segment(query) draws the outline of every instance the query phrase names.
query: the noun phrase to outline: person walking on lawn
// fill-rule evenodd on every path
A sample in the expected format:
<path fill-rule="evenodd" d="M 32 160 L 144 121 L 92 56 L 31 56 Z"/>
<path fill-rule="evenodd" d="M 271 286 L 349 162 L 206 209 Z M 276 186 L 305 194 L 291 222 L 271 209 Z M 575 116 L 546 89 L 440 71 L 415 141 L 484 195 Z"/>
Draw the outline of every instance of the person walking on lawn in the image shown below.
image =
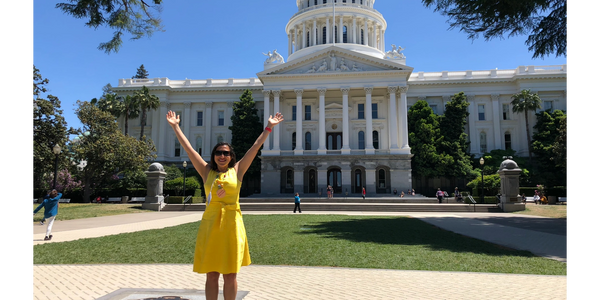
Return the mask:
<path fill-rule="evenodd" d="M 58 211 L 58 204 L 59 200 L 62 196 L 62 193 L 58 193 L 56 189 L 53 189 L 49 194 L 45 196 L 43 202 L 34 210 L 33 214 L 34 216 L 44 206 L 44 219 L 48 221 L 46 233 L 44 240 L 51 240 L 52 237 L 51 232 L 54 221 Z"/>
<path fill-rule="evenodd" d="M 299 213 L 301 213 L 300 202 L 300 198 L 299 193 L 296 193 L 295 196 L 295 206 L 293 212 L 296 213 L 296 209 L 298 209 Z"/>

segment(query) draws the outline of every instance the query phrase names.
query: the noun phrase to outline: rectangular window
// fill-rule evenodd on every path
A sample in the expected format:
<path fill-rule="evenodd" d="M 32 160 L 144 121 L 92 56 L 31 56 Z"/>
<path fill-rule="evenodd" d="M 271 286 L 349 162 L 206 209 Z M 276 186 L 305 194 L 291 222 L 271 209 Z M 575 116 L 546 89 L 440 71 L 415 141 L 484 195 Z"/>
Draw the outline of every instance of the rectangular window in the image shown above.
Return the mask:
<path fill-rule="evenodd" d="M 293 106 L 292 107 L 292 119 L 293 121 L 296 120 L 296 110 L 297 112 L 296 107 L 295 105 Z"/>
<path fill-rule="evenodd" d="M 431 108 L 434 114 L 436 115 L 438 114 L 437 105 L 433 104 L 434 105 L 430 105 Z"/>
<path fill-rule="evenodd" d="M 483 121 L 485 121 L 485 105 L 478 105 L 478 120 Z"/>
<path fill-rule="evenodd" d="M 506 134 L 505 132 L 505 150 L 512 149 L 511 146 L 511 134 L 507 132 Z"/>
<path fill-rule="evenodd" d="M 305 105 L 305 113 L 304 111 L 305 116 L 305 120 L 311 120 L 311 105 Z"/>
<path fill-rule="evenodd" d="M 224 126 L 224 111 L 220 110 L 218 112 L 218 126 Z"/>
<path fill-rule="evenodd" d="M 377 119 L 378 117 L 378 107 L 377 103 L 372 103 L 372 119 Z"/>
<path fill-rule="evenodd" d="M 365 119 L 364 111 L 365 109 L 365 105 L 363 104 L 358 104 L 358 119 Z"/>
<path fill-rule="evenodd" d="M 198 111 L 197 114 L 197 126 L 203 126 L 203 113 L 202 111 Z"/>
<path fill-rule="evenodd" d="M 359 131 L 358 136 L 358 145 L 359 149 L 365 149 L 365 136 L 364 131 Z"/>
<path fill-rule="evenodd" d="M 509 120 L 509 104 L 503 104 L 502 107 L 503 120 Z"/>
<path fill-rule="evenodd" d="M 260 114 L 259 116 L 261 124 L 264 124 L 264 109 L 260 109 Z"/>
<path fill-rule="evenodd" d="M 544 110 L 548 110 L 553 111 L 553 101 L 544 101 L 544 105 L 543 108 Z"/>
<path fill-rule="evenodd" d="M 175 150 L 174 148 L 175 155 L 173 156 L 177 157 L 180 157 L 181 153 L 181 146 L 179 142 L 177 141 L 175 141 Z"/>

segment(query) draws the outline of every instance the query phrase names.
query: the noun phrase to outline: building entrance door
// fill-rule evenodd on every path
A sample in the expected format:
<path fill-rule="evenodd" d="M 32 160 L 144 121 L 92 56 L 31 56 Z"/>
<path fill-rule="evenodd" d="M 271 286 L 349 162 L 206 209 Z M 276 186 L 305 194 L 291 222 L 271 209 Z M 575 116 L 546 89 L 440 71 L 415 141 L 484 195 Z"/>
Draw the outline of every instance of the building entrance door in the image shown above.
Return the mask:
<path fill-rule="evenodd" d="M 327 142 L 326 141 L 326 146 L 328 150 L 340 150 L 342 147 L 342 133 L 340 132 L 330 132 L 326 134 Z"/>
<path fill-rule="evenodd" d="M 328 170 L 327 177 L 327 184 L 333 187 L 334 191 L 334 193 L 339 194 L 343 193 L 342 192 L 342 186 L 341 169 L 337 168 L 332 169 Z"/>

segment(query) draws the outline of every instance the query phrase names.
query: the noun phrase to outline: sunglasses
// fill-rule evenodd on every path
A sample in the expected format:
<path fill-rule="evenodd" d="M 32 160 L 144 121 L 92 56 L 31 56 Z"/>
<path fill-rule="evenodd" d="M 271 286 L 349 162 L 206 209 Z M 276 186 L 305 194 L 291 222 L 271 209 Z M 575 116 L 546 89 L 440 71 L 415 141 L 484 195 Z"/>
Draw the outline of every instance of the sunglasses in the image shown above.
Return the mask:
<path fill-rule="evenodd" d="M 219 150 L 215 151 L 215 156 L 219 156 L 223 155 L 227 157 L 228 156 L 230 156 L 230 151 L 222 151 Z"/>

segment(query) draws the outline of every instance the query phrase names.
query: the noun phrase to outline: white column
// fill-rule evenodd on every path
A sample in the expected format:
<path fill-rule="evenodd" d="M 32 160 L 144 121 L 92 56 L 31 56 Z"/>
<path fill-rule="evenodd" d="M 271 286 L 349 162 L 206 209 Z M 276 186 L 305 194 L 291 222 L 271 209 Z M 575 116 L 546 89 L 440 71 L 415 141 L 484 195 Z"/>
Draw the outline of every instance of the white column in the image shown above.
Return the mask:
<path fill-rule="evenodd" d="M 210 156 L 213 145 L 212 144 L 212 104 L 214 103 L 210 102 L 206 102 L 204 119 L 205 125 L 205 136 L 203 140 L 203 152 L 202 157 L 206 160 L 204 161 L 208 161 L 212 158 Z"/>
<path fill-rule="evenodd" d="M 275 150 L 278 154 L 280 150 L 280 127 L 282 126 L 275 126 L 272 131 L 273 131 L 273 150 Z M 280 102 L 280 90 L 274 90 L 272 91 L 274 98 L 274 109 L 272 115 L 274 115 L 278 112 L 280 112 L 279 106 Z"/>
<path fill-rule="evenodd" d="M 400 94 L 399 115 L 400 117 L 399 122 L 400 138 L 401 136 L 402 154 L 410 154 L 410 151 L 408 135 L 407 114 L 407 94 L 408 86 L 400 86 L 399 88 Z"/>
<path fill-rule="evenodd" d="M 352 39 L 351 43 L 357 43 L 356 36 L 356 15 L 353 15 L 352 18 Z"/>
<path fill-rule="evenodd" d="M 303 155 L 303 142 L 302 122 L 303 114 L 302 99 L 303 89 L 293 89 L 296 94 L 296 147 L 294 151 L 294 155 Z"/>
<path fill-rule="evenodd" d="M 367 45 L 368 47 L 369 41 L 368 43 L 369 39 L 368 22 L 366 18 L 364 21 L 364 45 Z"/>
<path fill-rule="evenodd" d="M 191 102 L 187 101 L 185 103 L 184 101 L 183 122 L 183 131 L 185 136 L 190 140 L 192 140 L 190 136 L 191 118 L 191 109 L 190 111 L 191 106 Z M 181 159 L 187 159 L 190 155 L 184 150 L 181 154 Z M 196 141 L 191 141 L 194 142 Z"/>
<path fill-rule="evenodd" d="M 303 49 L 307 47 L 306 42 L 306 21 L 302 22 L 302 32 L 303 30 L 302 37 L 303 35 L 302 43 L 302 47 Z"/>
<path fill-rule="evenodd" d="M 294 27 L 293 29 L 294 33 L 294 52 L 296 52 L 300 49 L 297 48 L 299 48 L 299 44 L 297 40 L 297 30 L 295 26 Z"/>
<path fill-rule="evenodd" d="M 341 151 L 342 154 L 350 154 L 350 149 L 351 151 L 349 144 L 350 135 L 349 124 L 349 114 L 348 95 L 350 88 L 348 87 L 342 87 L 341 89 L 343 96 L 343 133 L 342 146 L 343 144 Z"/>
<path fill-rule="evenodd" d="M 292 54 L 292 43 L 291 34 L 288 34 L 288 56 Z"/>
<path fill-rule="evenodd" d="M 471 144 L 471 151 L 470 151 L 472 154 L 479 153 L 479 148 L 478 150 L 476 146 L 480 144 L 475 142 L 478 140 L 475 123 L 477 110 L 476 105 L 474 102 L 474 95 L 467 95 L 467 101 L 468 101 L 470 105 L 468 107 L 469 114 L 468 118 L 469 128 L 469 137 Z"/>
<path fill-rule="evenodd" d="M 264 120 L 264 126 L 266 127 L 268 124 L 268 119 L 270 114 L 269 110 L 270 104 L 270 97 L 271 91 L 269 90 L 263 90 L 264 102 L 263 107 L 264 105 L 264 112 L 263 116 Z M 269 135 L 265 141 L 264 145 L 263 146 L 263 150 L 267 150 L 266 151 L 270 150 L 270 141 L 271 135 Z"/>
<path fill-rule="evenodd" d="M 499 100 L 499 95 L 497 94 L 493 94 L 491 95 L 492 103 L 492 119 L 494 126 L 494 148 L 488 150 L 501 149 L 502 149 L 501 129 L 500 124 L 501 114 L 501 110 Z"/>
<path fill-rule="evenodd" d="M 385 52 L 385 31 L 383 28 L 381 34 L 381 51 L 384 52 Z"/>
<path fill-rule="evenodd" d="M 340 13 L 340 18 L 338 30 L 338 41 L 339 43 L 343 43 L 343 17 Z"/>
<path fill-rule="evenodd" d="M 389 119 L 388 123 L 390 140 L 390 153 L 397 153 L 397 151 L 393 151 L 399 149 L 398 142 L 398 130 L 396 111 L 397 104 L 396 99 L 396 94 L 397 86 L 388 86 L 389 97 L 389 104 L 388 115 Z"/>
<path fill-rule="evenodd" d="M 373 87 L 365 87 L 366 97 L 365 111 L 366 119 L 366 135 L 365 137 L 366 141 L 365 154 L 374 154 L 375 150 L 373 147 L 373 136 L 372 131 L 373 133 L 372 114 L 372 95 Z"/>
<path fill-rule="evenodd" d="M 326 121 L 325 118 L 326 114 L 325 109 L 325 100 L 326 88 L 318 88 L 317 90 L 319 93 L 319 143 L 318 154 L 323 155 L 327 153 L 326 144 L 326 129 L 325 125 Z"/>
<path fill-rule="evenodd" d="M 313 20 L 313 26 L 311 30 L 312 40 L 312 46 L 316 46 L 317 44 L 317 37 L 318 33 L 317 26 L 317 21 L 315 17 Z"/>
<path fill-rule="evenodd" d="M 329 17 L 327 17 L 326 20 L 326 43 L 330 43 L 330 28 Z"/>
<path fill-rule="evenodd" d="M 165 149 L 167 141 L 166 136 L 166 130 L 167 126 L 166 117 L 167 111 L 169 110 L 170 104 L 168 101 L 160 101 L 160 115 L 165 117 L 160 118 L 159 124 L 160 124 L 158 140 L 156 141 L 157 151 L 157 160 L 165 160 Z"/>

